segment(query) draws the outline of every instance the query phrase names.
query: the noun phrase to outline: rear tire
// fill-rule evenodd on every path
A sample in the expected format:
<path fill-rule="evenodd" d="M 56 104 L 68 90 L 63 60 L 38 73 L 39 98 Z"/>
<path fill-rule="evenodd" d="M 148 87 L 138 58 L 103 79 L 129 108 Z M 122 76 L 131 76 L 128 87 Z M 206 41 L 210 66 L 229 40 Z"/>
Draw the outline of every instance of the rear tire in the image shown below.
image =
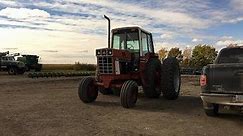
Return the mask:
<path fill-rule="evenodd" d="M 145 84 L 143 86 L 143 90 L 146 97 L 151 98 L 158 98 L 161 94 L 160 80 L 161 78 L 160 79 L 161 71 L 161 64 L 159 60 L 154 58 L 152 58 L 152 60 L 151 58 L 147 64 L 145 71 L 144 78 L 145 76 Z"/>
<path fill-rule="evenodd" d="M 166 59 L 165 59 L 161 68 L 162 70 L 161 85 L 163 96 L 164 97 L 169 100 L 174 100 L 178 98 L 180 91 L 181 80 L 181 76 L 180 72 L 179 63 L 177 59 L 173 57 L 171 57 Z"/>
<path fill-rule="evenodd" d="M 120 96 L 121 105 L 125 108 L 131 108 L 135 106 L 137 100 L 138 94 L 138 86 L 136 82 L 131 80 L 127 80 L 129 81 L 124 82 L 124 84 L 123 84 L 121 89 Z"/>
<path fill-rule="evenodd" d="M 10 67 L 8 70 L 8 74 L 11 75 L 16 75 L 17 73 L 17 69 L 14 67 Z"/>
<path fill-rule="evenodd" d="M 213 117 L 218 116 L 219 109 L 219 105 L 217 104 L 207 104 L 212 106 L 209 107 L 211 108 L 206 107 L 208 108 L 204 108 L 204 110 L 207 116 L 209 116 Z"/>
<path fill-rule="evenodd" d="M 78 93 L 80 100 L 81 100 L 85 103 L 90 103 L 96 100 L 96 99 L 98 95 L 98 88 L 95 84 L 95 79 L 91 77 L 84 77 L 83 80 L 82 78 L 79 86 Z"/>

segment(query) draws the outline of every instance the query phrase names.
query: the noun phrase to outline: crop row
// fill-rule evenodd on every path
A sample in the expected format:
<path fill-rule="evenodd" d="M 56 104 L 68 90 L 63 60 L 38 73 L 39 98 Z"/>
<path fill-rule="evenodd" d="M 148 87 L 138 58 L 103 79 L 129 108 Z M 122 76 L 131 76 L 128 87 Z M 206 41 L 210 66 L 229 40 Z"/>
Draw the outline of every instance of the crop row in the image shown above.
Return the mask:
<path fill-rule="evenodd" d="M 32 72 L 34 73 L 29 73 L 28 76 L 30 78 L 37 78 L 41 77 L 41 78 L 45 77 L 47 78 L 51 77 L 49 78 L 54 77 L 68 77 L 83 76 L 88 76 L 95 75 L 95 72 Z"/>

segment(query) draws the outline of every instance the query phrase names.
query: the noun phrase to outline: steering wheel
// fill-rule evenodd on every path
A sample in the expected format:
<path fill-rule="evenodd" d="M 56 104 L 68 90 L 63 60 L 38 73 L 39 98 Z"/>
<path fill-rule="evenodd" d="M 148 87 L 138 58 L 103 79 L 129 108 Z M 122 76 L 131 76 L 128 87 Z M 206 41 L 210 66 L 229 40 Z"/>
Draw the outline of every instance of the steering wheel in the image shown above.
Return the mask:
<path fill-rule="evenodd" d="M 132 50 L 130 49 L 134 50 L 134 46 L 132 44 L 128 44 L 127 43 L 127 47 L 128 49 Z M 128 47 L 128 45 L 131 47 L 129 48 Z"/>

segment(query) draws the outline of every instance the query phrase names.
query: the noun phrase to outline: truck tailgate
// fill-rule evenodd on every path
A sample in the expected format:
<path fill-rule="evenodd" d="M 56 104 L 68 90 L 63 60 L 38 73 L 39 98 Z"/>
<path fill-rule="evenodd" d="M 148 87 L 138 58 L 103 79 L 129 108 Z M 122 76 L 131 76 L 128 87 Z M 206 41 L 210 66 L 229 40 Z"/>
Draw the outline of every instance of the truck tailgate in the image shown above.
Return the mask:
<path fill-rule="evenodd" d="M 209 83 L 209 88 L 211 92 L 222 93 L 236 93 L 243 94 L 243 63 L 231 63 L 229 64 L 213 64 L 209 65 L 208 77 Z"/>

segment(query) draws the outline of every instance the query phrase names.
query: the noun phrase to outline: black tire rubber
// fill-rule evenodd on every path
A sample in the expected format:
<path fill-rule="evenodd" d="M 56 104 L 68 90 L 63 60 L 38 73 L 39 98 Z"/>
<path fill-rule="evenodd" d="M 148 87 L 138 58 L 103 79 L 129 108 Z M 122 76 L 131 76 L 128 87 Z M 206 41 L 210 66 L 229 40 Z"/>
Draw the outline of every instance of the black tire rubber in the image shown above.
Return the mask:
<path fill-rule="evenodd" d="M 8 74 L 11 75 L 16 75 L 17 73 L 17 69 L 15 67 L 12 67 L 8 68 Z"/>
<path fill-rule="evenodd" d="M 127 80 L 129 81 L 124 82 L 124 84 L 123 84 L 121 89 L 120 96 L 121 105 L 125 108 L 131 108 L 135 106 L 137 100 L 138 94 L 138 86 L 136 82 L 132 80 Z"/>
<path fill-rule="evenodd" d="M 219 107 L 220 106 L 216 104 L 212 104 L 212 109 L 205 109 L 204 107 L 204 110 L 207 116 L 209 116 L 213 117 L 218 116 Z"/>
<path fill-rule="evenodd" d="M 161 70 L 161 61 L 160 63 L 159 59 L 153 58 L 152 59 L 151 58 L 147 64 L 146 63 L 146 68 L 144 73 L 145 75 L 145 82 L 146 82 L 144 86 L 143 84 L 143 91 L 146 97 L 151 98 L 159 98 L 159 97 L 161 94 L 160 78 Z M 158 75 L 159 74 L 157 78 L 156 77 L 156 71 Z"/>
<path fill-rule="evenodd" d="M 163 65 L 161 67 L 162 72 L 161 77 L 161 87 L 163 95 L 163 97 L 169 100 L 174 100 L 178 98 L 180 91 L 181 81 L 181 77 L 179 64 L 178 60 L 174 57 L 168 57 L 170 58 L 166 58 L 163 62 Z"/>
<path fill-rule="evenodd" d="M 16 73 L 21 75 L 25 73 L 25 69 L 19 69 L 16 71 L 18 72 Z"/>
<path fill-rule="evenodd" d="M 81 100 L 85 103 L 90 103 L 96 100 L 96 99 L 98 95 L 98 87 L 93 83 L 95 83 L 95 79 L 91 77 L 84 77 L 83 80 L 82 78 L 79 86 L 78 93 L 80 100 Z"/>
<path fill-rule="evenodd" d="M 100 88 L 99 91 L 101 94 L 106 95 L 111 95 L 113 93 L 112 90 L 113 89 L 107 88 Z"/>

